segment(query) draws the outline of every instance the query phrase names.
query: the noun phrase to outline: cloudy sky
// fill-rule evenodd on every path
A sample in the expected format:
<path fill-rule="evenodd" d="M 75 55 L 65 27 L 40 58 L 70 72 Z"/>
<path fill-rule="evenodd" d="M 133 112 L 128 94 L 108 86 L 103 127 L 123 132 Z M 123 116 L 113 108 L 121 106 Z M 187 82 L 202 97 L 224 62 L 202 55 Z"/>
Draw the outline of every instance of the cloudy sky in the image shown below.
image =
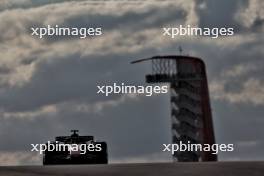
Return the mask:
<path fill-rule="evenodd" d="M 67 135 L 71 129 L 79 129 L 82 134 L 93 135 L 99 140 L 107 140 L 109 147 L 110 162 L 151 162 L 170 161 L 170 155 L 161 152 L 161 143 L 171 143 L 169 95 L 161 95 L 149 97 L 136 95 L 123 95 L 106 97 L 96 94 L 96 86 L 103 84 L 121 83 L 145 85 L 144 76 L 148 71 L 150 65 L 130 65 L 131 60 L 157 55 L 168 54 L 178 54 L 177 48 L 181 45 L 185 54 L 201 57 L 206 62 L 209 80 L 211 101 L 216 139 L 216 143 L 235 143 L 235 151 L 231 153 L 219 153 L 219 160 L 264 160 L 264 76 L 264 0 L 239 0 L 235 1 L 223 0 L 195 0 L 141 1 L 111 0 L 102 2 L 91 0 L 70 1 L 62 0 L 1 0 L 0 5 L 0 147 L 0 165 L 10 165 L 41 164 L 41 157 L 35 153 L 30 152 L 30 143 L 43 143 L 59 135 Z M 72 27 L 84 27 L 91 26 L 103 28 L 103 36 L 83 39 L 62 37 L 39 39 L 30 35 L 30 27 L 34 26 L 57 25 Z M 162 36 L 162 27 L 177 26 L 181 24 L 203 27 L 234 27 L 235 35 L 231 37 L 221 37 L 214 39 L 207 37 L 178 37 L 174 40 Z"/>

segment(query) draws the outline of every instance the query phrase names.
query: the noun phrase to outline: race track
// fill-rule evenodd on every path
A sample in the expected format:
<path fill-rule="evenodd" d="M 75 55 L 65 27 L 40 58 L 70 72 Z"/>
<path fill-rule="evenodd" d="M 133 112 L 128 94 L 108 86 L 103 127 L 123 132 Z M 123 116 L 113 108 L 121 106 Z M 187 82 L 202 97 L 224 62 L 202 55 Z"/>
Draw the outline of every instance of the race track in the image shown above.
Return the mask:
<path fill-rule="evenodd" d="M 81 175 L 82 176 L 86 175 L 93 176 L 144 176 L 148 175 L 155 176 L 264 176 L 264 162 L 219 162 L 209 163 L 203 162 L 205 163 L 163 163 L 141 164 L 120 164 L 98 165 L 78 165 L 48 166 L 18 166 L 0 167 L 0 176 L 43 176 L 47 175 L 56 176 L 67 176 L 72 175 L 77 176 Z"/>

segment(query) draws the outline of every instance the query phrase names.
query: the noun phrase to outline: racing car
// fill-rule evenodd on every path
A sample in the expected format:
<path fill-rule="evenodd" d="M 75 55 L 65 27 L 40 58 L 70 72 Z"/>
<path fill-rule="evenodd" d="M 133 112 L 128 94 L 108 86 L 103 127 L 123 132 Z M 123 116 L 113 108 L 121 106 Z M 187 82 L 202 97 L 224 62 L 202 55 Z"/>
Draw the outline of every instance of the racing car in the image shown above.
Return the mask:
<path fill-rule="evenodd" d="M 94 141 L 94 137 L 92 136 L 81 136 L 78 134 L 79 130 L 71 130 L 72 134 L 69 136 L 59 136 L 55 138 L 55 141 L 50 142 L 46 143 L 46 149 L 43 154 L 43 165 L 50 165 L 71 164 L 107 164 L 108 162 L 108 157 L 107 146 L 106 142 L 98 142 Z"/>

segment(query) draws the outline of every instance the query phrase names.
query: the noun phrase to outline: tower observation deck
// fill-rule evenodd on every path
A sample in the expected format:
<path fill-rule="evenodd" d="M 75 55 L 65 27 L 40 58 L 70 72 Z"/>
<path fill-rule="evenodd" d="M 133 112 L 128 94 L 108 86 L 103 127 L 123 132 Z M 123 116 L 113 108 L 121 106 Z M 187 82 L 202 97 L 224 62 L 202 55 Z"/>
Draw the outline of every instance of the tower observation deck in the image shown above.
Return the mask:
<path fill-rule="evenodd" d="M 151 61 L 151 73 L 146 75 L 146 83 L 169 83 L 171 96 L 170 99 L 171 104 L 172 140 L 172 144 L 179 144 L 181 142 L 185 144 L 208 144 L 213 145 L 215 141 L 209 95 L 205 64 L 200 58 L 185 56 L 165 55 L 167 56 L 155 56 L 150 58 L 133 61 L 132 64 L 147 61 Z M 173 157 L 174 161 L 216 161 L 218 156 L 210 152 L 202 152 L 183 151 L 174 153 Z"/>

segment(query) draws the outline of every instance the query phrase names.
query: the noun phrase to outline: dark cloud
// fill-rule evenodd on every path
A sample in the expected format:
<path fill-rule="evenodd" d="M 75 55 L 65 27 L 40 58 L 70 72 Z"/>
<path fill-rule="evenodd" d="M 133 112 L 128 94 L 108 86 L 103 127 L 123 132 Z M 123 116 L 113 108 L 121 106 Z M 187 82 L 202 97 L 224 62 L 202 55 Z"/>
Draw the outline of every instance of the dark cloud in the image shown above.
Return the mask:
<path fill-rule="evenodd" d="M 79 100 L 86 99 L 84 100 L 91 103 L 97 101 L 111 99 L 112 97 L 99 96 L 95 93 L 98 91 L 97 85 L 112 85 L 114 82 L 119 83 L 125 83 L 131 85 L 135 84 L 137 85 L 144 84 L 144 71 L 142 67 L 138 67 L 131 65 L 128 56 L 124 55 L 109 55 L 101 56 L 93 55 L 84 57 L 86 58 L 81 58 L 79 54 L 67 56 L 66 58 L 55 58 L 50 61 L 39 62 L 36 70 L 30 82 L 21 87 L 14 87 L 8 89 L 0 95 L 2 100 L 2 107 L 11 112 L 22 111 L 27 111 L 34 110 L 46 105 L 61 103 L 65 101 Z M 129 57 L 137 59 L 137 56 L 130 55 Z M 27 99 L 31 101 L 23 101 Z"/>
<path fill-rule="evenodd" d="M 253 29 L 257 32 L 262 32 L 262 30 L 264 27 L 264 19 L 256 18 L 252 26 Z"/>
<path fill-rule="evenodd" d="M 7 74 L 11 72 L 12 71 L 8 68 L 4 66 L 1 66 L 0 69 L 0 74 Z"/>
<path fill-rule="evenodd" d="M 234 17 L 238 10 L 240 6 L 246 6 L 247 2 L 247 0 L 237 1 L 233 1 L 231 2 L 227 0 L 219 1 L 215 0 L 209 1 L 211 0 L 199 0 L 197 4 L 196 8 L 200 19 L 199 24 L 201 27 L 211 27 L 209 28 L 216 27 L 220 27 L 218 28 L 225 27 L 234 27 L 236 32 L 240 31 L 242 26 L 237 23 L 234 18 Z M 205 8 L 199 8 L 201 4 L 205 3 Z"/>

